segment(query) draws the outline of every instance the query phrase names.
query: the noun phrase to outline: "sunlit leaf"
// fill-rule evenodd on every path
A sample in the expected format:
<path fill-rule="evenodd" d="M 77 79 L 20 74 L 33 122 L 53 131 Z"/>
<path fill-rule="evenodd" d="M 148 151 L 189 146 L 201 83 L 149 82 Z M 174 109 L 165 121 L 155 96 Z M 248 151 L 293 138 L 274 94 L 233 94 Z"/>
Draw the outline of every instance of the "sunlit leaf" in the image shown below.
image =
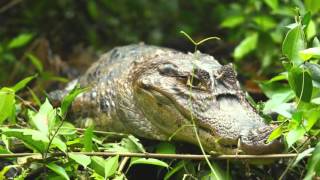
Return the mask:
<path fill-rule="evenodd" d="M 6 120 L 11 114 L 12 116 L 12 111 L 14 110 L 15 100 L 15 94 L 13 89 L 7 88 L 4 88 L 0 89 L 0 124 L 2 124 L 4 120 Z"/>
<path fill-rule="evenodd" d="M 268 142 L 270 142 L 278 138 L 282 135 L 282 128 L 283 127 L 279 126 L 277 128 L 273 130 L 273 131 L 270 135 L 267 141 Z"/>
<path fill-rule="evenodd" d="M 14 137 L 23 141 L 27 146 L 29 148 L 32 150 L 39 151 L 37 152 L 43 153 L 46 149 L 48 142 L 49 144 L 49 139 L 42 133 L 40 131 L 29 129 L 12 129 L 2 128 L 2 133 L 9 137 Z"/>
<path fill-rule="evenodd" d="M 289 148 L 297 141 L 303 137 L 306 131 L 304 127 L 300 126 L 297 127 L 297 128 L 290 131 L 289 132 L 286 136 L 286 140 Z"/>
<path fill-rule="evenodd" d="M 77 131 L 74 125 L 69 122 L 63 122 L 63 123 L 58 132 L 59 135 L 72 135 L 76 133 Z"/>
<path fill-rule="evenodd" d="M 116 156 L 112 157 L 109 158 L 105 160 L 105 166 L 104 164 L 105 168 L 104 170 L 105 174 L 105 178 L 107 178 L 114 175 L 115 174 L 117 169 L 119 165 L 118 163 L 119 157 L 117 154 Z"/>
<path fill-rule="evenodd" d="M 236 16 L 234 16 L 228 17 L 224 19 L 220 26 L 226 28 L 232 28 L 237 26 L 243 23 L 245 19 L 244 16 L 240 15 Z"/>
<path fill-rule="evenodd" d="M 303 50 L 299 51 L 299 54 L 302 60 L 303 59 L 305 61 L 310 59 L 313 58 L 320 58 L 320 47 L 313 47 L 315 48 L 310 48 Z"/>
<path fill-rule="evenodd" d="M 54 126 L 56 116 L 55 109 L 54 110 L 48 99 L 45 100 L 45 101 L 40 107 L 39 111 L 32 117 L 31 116 L 31 121 L 36 128 L 44 134 L 48 136 L 49 132 L 49 126 L 52 127 Z"/>
<path fill-rule="evenodd" d="M 317 32 L 316 29 L 316 25 L 314 21 L 310 20 L 310 21 L 306 29 L 306 35 L 308 40 L 309 40 L 315 36 L 316 36 Z"/>
<path fill-rule="evenodd" d="M 57 174 L 64 179 L 69 180 L 69 177 L 64 168 L 58 165 L 55 165 L 57 164 L 50 162 L 52 163 L 47 164 L 46 166 L 51 170 Z"/>
<path fill-rule="evenodd" d="M 78 164 L 81 164 L 85 169 L 91 162 L 91 161 L 90 157 L 82 154 L 76 153 L 68 153 L 68 155 L 71 159 L 75 160 Z"/>
<path fill-rule="evenodd" d="M 312 14 L 317 13 L 320 9 L 320 4 L 318 0 L 304 0 L 305 4 L 305 5 L 307 9 L 308 10 L 312 12 Z"/>
<path fill-rule="evenodd" d="M 25 45 L 31 41 L 33 37 L 33 34 L 27 33 L 23 34 L 21 34 L 10 41 L 8 45 L 8 48 L 13 49 L 13 48 L 17 48 L 21 47 Z"/>
<path fill-rule="evenodd" d="M 296 66 L 301 64 L 302 62 L 301 58 L 299 56 L 299 51 L 305 49 L 305 44 L 303 38 L 303 33 L 300 25 L 298 25 L 291 29 L 289 30 L 283 42 L 282 47 L 282 53 L 286 56 L 287 56 L 290 61 Z"/>
<path fill-rule="evenodd" d="M 57 147 L 59 149 L 64 152 L 66 152 L 67 148 L 66 144 L 59 138 L 58 137 L 54 137 L 52 141 L 52 145 Z"/>
<path fill-rule="evenodd" d="M 241 42 L 235 49 L 234 52 L 234 56 L 236 59 L 240 59 L 242 58 L 256 48 L 258 40 L 258 34 L 256 33 L 254 33 L 248 36 L 243 40 Z"/>
<path fill-rule="evenodd" d="M 273 10 L 277 10 L 279 5 L 279 4 L 278 0 L 264 0 L 265 3 Z"/>

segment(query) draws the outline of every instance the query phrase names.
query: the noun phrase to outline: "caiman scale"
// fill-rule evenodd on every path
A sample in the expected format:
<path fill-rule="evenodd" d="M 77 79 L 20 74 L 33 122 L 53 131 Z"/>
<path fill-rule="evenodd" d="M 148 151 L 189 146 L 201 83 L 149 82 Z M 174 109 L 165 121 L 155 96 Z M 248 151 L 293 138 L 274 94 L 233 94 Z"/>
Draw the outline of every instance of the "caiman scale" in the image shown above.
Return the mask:
<path fill-rule="evenodd" d="M 244 92 L 242 91 L 236 78 L 236 74 L 231 64 L 221 65 L 212 56 L 198 52 L 187 54 L 167 48 L 139 44 L 120 47 L 115 48 L 104 55 L 88 69 L 86 73 L 69 84 L 66 89 L 51 93 L 51 97 L 59 99 L 72 89 L 73 85 L 78 83 L 83 87 L 90 87 L 89 91 L 82 94 L 76 98 L 72 105 L 72 113 L 76 118 L 79 126 L 84 127 L 88 123 L 87 119 L 91 119 L 97 129 L 126 133 L 150 139 L 166 140 L 174 134 L 174 140 L 198 144 L 195 134 L 191 125 L 193 120 L 197 128 L 201 142 L 206 151 L 214 151 L 225 154 L 234 154 L 240 151 L 244 154 L 261 154 L 281 152 L 284 146 L 280 139 L 267 143 L 268 137 L 274 128 L 266 124 L 246 100 Z"/>

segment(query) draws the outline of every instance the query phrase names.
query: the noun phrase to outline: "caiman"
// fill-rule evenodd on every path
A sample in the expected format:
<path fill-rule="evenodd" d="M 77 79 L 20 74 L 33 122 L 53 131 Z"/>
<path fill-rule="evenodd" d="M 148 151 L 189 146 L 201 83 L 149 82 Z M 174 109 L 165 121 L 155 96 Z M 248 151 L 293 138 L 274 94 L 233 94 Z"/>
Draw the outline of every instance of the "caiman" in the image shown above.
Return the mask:
<path fill-rule="evenodd" d="M 201 143 L 206 151 L 214 151 L 224 154 L 235 154 L 239 152 L 245 154 L 262 154 L 282 152 L 283 148 L 283 140 L 275 140 L 269 143 L 267 140 L 274 127 L 266 124 L 263 119 L 249 103 L 239 85 L 232 64 L 221 65 L 212 56 L 198 52 L 186 54 L 172 49 L 140 44 L 114 48 L 104 55 L 87 70 L 85 74 L 73 81 L 63 90 L 59 90 L 50 94 L 53 99 L 60 99 L 78 83 L 83 87 L 90 87 L 90 90 L 77 97 L 72 105 L 71 112 L 76 117 L 78 126 L 85 127 L 90 118 L 97 128 L 108 131 L 127 133 L 144 138 L 167 141 L 172 135 L 174 140 L 198 144 L 193 127 L 193 122 L 196 127 Z"/>

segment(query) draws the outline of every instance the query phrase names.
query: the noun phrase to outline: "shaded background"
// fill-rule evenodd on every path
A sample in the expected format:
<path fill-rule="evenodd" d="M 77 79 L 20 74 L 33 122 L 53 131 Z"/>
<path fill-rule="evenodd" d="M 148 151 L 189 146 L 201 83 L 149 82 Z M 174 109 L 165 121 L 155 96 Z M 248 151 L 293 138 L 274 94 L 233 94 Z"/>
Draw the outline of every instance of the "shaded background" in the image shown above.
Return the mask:
<path fill-rule="evenodd" d="M 155 0 L 151 1 L 145 0 L 120 0 L 116 1 L 108 0 L 59 0 L 55 1 L 33 0 L 2 0 L 0 4 L 0 85 L 12 85 L 18 80 L 28 75 L 36 73 L 40 74 L 38 88 L 42 90 L 47 88 L 48 81 L 55 81 L 66 82 L 80 74 L 102 53 L 116 46 L 142 42 L 149 44 L 169 47 L 184 51 L 193 51 L 193 45 L 178 32 L 182 30 L 191 35 L 196 41 L 211 36 L 219 36 L 222 41 L 211 41 L 201 45 L 199 49 L 203 52 L 213 55 L 223 64 L 230 62 L 235 63 L 242 83 L 248 91 L 259 94 L 260 90 L 253 80 L 263 80 L 281 71 L 281 43 L 286 30 L 285 26 L 294 22 L 295 8 L 299 7 L 301 12 L 311 11 L 314 19 L 312 29 L 316 28 L 318 24 L 317 13 L 319 9 L 311 0 L 300 1 L 296 0 L 289 1 L 265 0 L 234 1 L 200 0 Z M 18 47 L 10 48 L 10 41 L 20 35 L 30 36 L 27 42 Z M 239 45 L 243 45 L 238 52 L 234 51 Z M 316 36 L 315 32 L 310 32 L 310 38 Z M 249 38 L 249 43 L 241 43 Z M 250 39 L 253 35 L 256 39 Z"/>

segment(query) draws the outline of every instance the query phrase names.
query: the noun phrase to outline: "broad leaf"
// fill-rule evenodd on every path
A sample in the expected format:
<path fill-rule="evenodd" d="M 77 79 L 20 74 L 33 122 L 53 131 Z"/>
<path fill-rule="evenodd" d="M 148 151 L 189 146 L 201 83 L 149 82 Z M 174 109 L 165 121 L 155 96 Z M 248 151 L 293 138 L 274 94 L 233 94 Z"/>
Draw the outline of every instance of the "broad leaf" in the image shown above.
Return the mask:
<path fill-rule="evenodd" d="M 4 120 L 5 120 L 13 114 L 12 111 L 13 113 L 15 102 L 15 94 L 13 89 L 7 88 L 3 88 L 1 89 L 0 90 L 0 124 L 2 124 Z"/>
<path fill-rule="evenodd" d="M 289 30 L 283 42 L 282 47 L 282 53 L 286 56 L 287 56 L 290 61 L 296 66 L 301 64 L 302 62 L 301 58 L 299 56 L 299 51 L 305 49 L 305 44 L 303 38 L 303 33 L 302 29 L 300 25 L 296 25 L 294 28 Z"/>
<path fill-rule="evenodd" d="M 32 150 L 42 153 L 45 151 L 47 146 L 49 142 L 49 140 L 44 134 L 39 131 L 30 129 L 12 129 L 2 128 L 2 133 L 9 137 L 14 137 L 23 141 L 27 146 L 29 148 Z"/>
<path fill-rule="evenodd" d="M 307 62 L 303 65 L 305 65 L 309 71 L 311 75 L 312 79 L 313 80 L 319 83 L 320 83 L 320 65 L 312 63 Z"/>
<path fill-rule="evenodd" d="M 108 158 L 109 159 L 105 160 L 105 166 L 104 164 L 105 168 L 104 170 L 105 174 L 105 178 L 107 178 L 114 175 L 115 174 L 117 169 L 119 165 L 118 163 L 119 157 L 117 154 L 116 156 Z"/>
<path fill-rule="evenodd" d="M 320 4 L 318 0 L 304 0 L 306 8 L 308 8 L 306 9 L 312 12 L 312 14 L 313 14 L 317 13 L 320 9 Z"/>
<path fill-rule="evenodd" d="M 265 3 L 273 10 L 277 10 L 279 6 L 279 4 L 278 0 L 264 0 Z"/>
<path fill-rule="evenodd" d="M 54 137 L 52 141 L 52 145 L 56 147 L 61 150 L 61 151 L 66 152 L 67 148 L 66 144 L 59 138 L 58 137 Z"/>
<path fill-rule="evenodd" d="M 288 78 L 290 87 L 293 89 L 296 95 L 296 97 L 300 99 L 305 102 L 310 102 L 313 88 L 311 75 L 310 75 L 308 71 L 303 70 L 299 68 L 292 68 L 289 74 Z"/>
<path fill-rule="evenodd" d="M 79 164 L 83 166 L 85 169 L 91 162 L 91 161 L 90 157 L 82 154 L 76 153 L 68 153 L 68 156 Z"/>
<path fill-rule="evenodd" d="M 310 59 L 313 58 L 320 58 L 320 47 L 312 47 L 314 48 L 310 48 L 303 50 L 299 51 L 299 54 L 302 60 L 303 59 L 305 61 Z"/>
<path fill-rule="evenodd" d="M 297 128 L 290 131 L 289 132 L 286 137 L 286 140 L 289 148 L 298 140 L 302 138 L 304 135 L 306 131 L 304 127 L 302 126 L 298 126 Z"/>
<path fill-rule="evenodd" d="M 103 158 L 96 156 L 92 156 L 91 159 L 90 168 L 91 168 L 98 174 L 103 177 L 105 176 L 105 160 Z"/>
<path fill-rule="evenodd" d="M 253 19 L 253 20 L 260 28 L 261 29 L 264 31 L 267 31 L 275 27 L 277 24 L 274 19 L 271 18 L 271 16 L 255 16 Z"/>
<path fill-rule="evenodd" d="M 44 103 L 41 106 L 39 110 L 35 115 L 31 117 L 31 121 L 35 127 L 45 135 L 48 136 L 49 134 L 49 127 L 51 128 L 54 126 L 56 117 L 56 110 L 54 109 L 53 108 L 48 99 L 46 99 Z"/>
<path fill-rule="evenodd" d="M 248 36 L 243 40 L 241 42 L 235 49 L 234 54 L 235 59 L 240 59 L 242 58 L 256 48 L 256 47 L 258 40 L 258 34 L 256 33 L 254 33 Z"/>
<path fill-rule="evenodd" d="M 273 131 L 269 136 L 268 140 L 267 141 L 268 143 L 278 138 L 282 135 L 282 128 L 283 127 L 279 126 L 277 128 L 273 130 Z"/>
<path fill-rule="evenodd" d="M 224 19 L 220 26 L 226 28 L 233 28 L 243 23 L 245 19 L 244 16 L 240 15 L 238 16 L 234 16 L 228 17 Z"/>
<path fill-rule="evenodd" d="M 46 166 L 51 170 L 62 177 L 64 179 L 69 180 L 69 177 L 66 172 L 64 168 L 60 166 L 56 165 L 57 164 L 50 162 L 52 163 L 47 164 Z"/>

